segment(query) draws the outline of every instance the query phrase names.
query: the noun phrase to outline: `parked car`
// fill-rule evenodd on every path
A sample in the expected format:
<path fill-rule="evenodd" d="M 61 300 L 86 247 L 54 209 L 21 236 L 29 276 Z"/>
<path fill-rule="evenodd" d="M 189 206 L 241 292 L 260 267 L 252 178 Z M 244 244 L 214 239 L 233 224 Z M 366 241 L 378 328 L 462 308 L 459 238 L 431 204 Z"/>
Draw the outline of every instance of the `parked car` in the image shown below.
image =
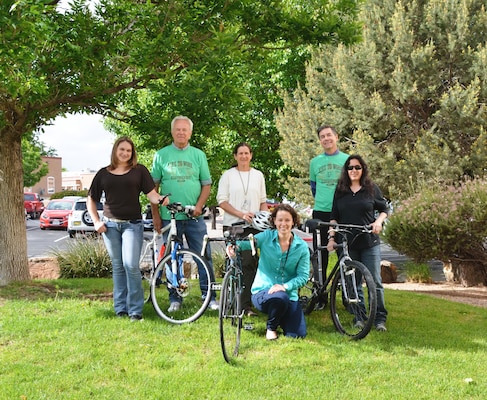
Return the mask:
<path fill-rule="evenodd" d="M 68 216 L 68 224 L 67 228 L 69 236 L 73 239 L 76 235 L 76 233 L 82 233 L 82 234 L 95 232 L 94 224 L 90 214 L 87 209 L 86 198 L 80 198 L 75 201 L 72 213 Z M 97 211 L 101 219 L 103 216 L 103 205 L 100 201 L 97 204 Z"/>
<path fill-rule="evenodd" d="M 151 231 L 154 229 L 153 224 L 152 213 L 150 204 L 147 204 L 143 213 L 142 214 L 143 222 L 145 231 Z"/>
<path fill-rule="evenodd" d="M 24 192 L 24 207 L 28 215 L 33 219 L 37 219 L 41 214 L 44 210 L 44 206 L 43 199 L 36 193 Z"/>
<path fill-rule="evenodd" d="M 40 217 L 40 228 L 43 230 L 47 228 L 67 229 L 68 223 L 68 216 L 71 214 L 75 201 L 71 199 L 57 199 L 53 200 L 50 200 L 47 206 L 42 213 Z"/>
<path fill-rule="evenodd" d="M 269 212 L 272 212 L 276 206 L 278 206 L 280 204 L 277 200 L 273 199 L 267 199 L 266 201 L 267 207 L 268 205 Z"/>

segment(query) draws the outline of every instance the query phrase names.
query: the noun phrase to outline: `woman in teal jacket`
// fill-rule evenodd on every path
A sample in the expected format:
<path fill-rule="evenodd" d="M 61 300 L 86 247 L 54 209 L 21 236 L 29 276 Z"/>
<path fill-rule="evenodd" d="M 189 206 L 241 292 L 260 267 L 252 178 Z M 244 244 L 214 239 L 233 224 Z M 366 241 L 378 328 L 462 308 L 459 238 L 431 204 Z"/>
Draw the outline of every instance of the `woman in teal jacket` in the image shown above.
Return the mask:
<path fill-rule="evenodd" d="M 270 340 L 277 339 L 278 335 L 277 330 L 280 325 L 286 337 L 306 337 L 306 325 L 304 315 L 298 300 L 298 289 L 304 286 L 309 278 L 310 262 L 310 256 L 308 246 L 305 241 L 293 233 L 292 229 L 299 224 L 299 217 L 294 209 L 290 205 L 282 204 L 276 207 L 270 217 L 270 223 L 273 228 L 255 235 L 256 245 L 260 251 L 260 255 L 257 273 L 251 289 L 252 297 L 252 302 L 257 310 L 268 314 L 266 338 Z"/>

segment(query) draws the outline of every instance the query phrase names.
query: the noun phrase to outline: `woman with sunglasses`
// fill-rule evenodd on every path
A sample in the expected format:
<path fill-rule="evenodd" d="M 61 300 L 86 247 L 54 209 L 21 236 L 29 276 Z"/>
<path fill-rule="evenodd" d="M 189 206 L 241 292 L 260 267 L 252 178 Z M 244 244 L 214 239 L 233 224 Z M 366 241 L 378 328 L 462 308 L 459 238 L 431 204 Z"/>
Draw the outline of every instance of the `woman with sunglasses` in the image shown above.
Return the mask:
<path fill-rule="evenodd" d="M 378 331 L 386 331 L 386 325 L 387 311 L 385 306 L 380 264 L 381 260 L 379 234 L 382 229 L 383 224 L 388 215 L 388 205 L 379 188 L 369 177 L 367 164 L 360 155 L 351 155 L 344 164 L 335 193 L 331 213 L 330 222 L 360 225 L 370 225 L 372 229 L 372 234 L 349 234 L 348 240 L 350 255 L 352 259 L 362 262 L 370 271 L 374 279 L 377 289 L 377 313 L 374 323 Z M 327 247 L 328 251 L 334 251 L 335 241 L 340 241 L 338 235 L 337 238 L 331 230 Z"/>

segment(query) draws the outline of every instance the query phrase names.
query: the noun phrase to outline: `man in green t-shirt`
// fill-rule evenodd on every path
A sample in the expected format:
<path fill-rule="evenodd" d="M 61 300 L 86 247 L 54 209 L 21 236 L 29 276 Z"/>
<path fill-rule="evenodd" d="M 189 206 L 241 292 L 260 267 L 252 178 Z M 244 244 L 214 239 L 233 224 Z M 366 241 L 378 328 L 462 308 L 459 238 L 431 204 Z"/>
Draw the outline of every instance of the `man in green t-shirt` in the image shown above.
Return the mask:
<path fill-rule="evenodd" d="M 205 153 L 189 144 L 193 128 L 193 122 L 187 116 L 177 116 L 171 123 L 171 132 L 173 139 L 173 143 L 159 150 L 154 156 L 151 174 L 154 180 L 157 189 L 162 195 L 171 194 L 170 202 L 179 202 L 184 205 L 195 206 L 193 213 L 193 219 L 188 219 L 183 213 L 177 216 L 177 225 L 178 237 L 185 238 L 189 248 L 201 255 L 203 238 L 207 233 L 207 227 L 202 215 L 202 211 L 209 196 L 212 182 L 207 159 Z M 162 219 L 159 207 L 153 205 L 152 210 L 154 227 L 159 233 L 162 227 L 170 223 L 170 214 L 166 208 L 162 206 Z M 170 291 L 170 303 L 169 312 L 174 312 L 180 309 L 183 299 L 174 291 Z M 218 304 L 215 299 L 214 291 L 208 308 L 218 310 Z M 213 270 L 210 247 L 207 247 L 207 259 L 211 271 Z M 200 277 L 205 271 L 200 269 Z M 204 278 L 199 281 L 204 283 Z"/>
<path fill-rule="evenodd" d="M 318 137 L 321 145 L 324 149 L 323 153 L 313 158 L 310 162 L 310 181 L 311 189 L 315 202 L 313 209 L 312 218 L 320 220 L 325 222 L 329 222 L 333 199 L 337 183 L 343 166 L 348 158 L 348 154 L 341 152 L 338 148 L 338 133 L 332 126 L 326 125 L 322 125 L 317 130 Z M 322 252 L 322 266 L 324 272 L 328 264 L 328 253 L 325 248 Z M 327 233 L 328 229 L 321 229 L 321 245 L 326 246 L 327 242 Z M 314 245 L 316 248 L 316 238 L 314 235 Z M 315 279 L 318 279 L 317 272 L 315 270 Z"/>

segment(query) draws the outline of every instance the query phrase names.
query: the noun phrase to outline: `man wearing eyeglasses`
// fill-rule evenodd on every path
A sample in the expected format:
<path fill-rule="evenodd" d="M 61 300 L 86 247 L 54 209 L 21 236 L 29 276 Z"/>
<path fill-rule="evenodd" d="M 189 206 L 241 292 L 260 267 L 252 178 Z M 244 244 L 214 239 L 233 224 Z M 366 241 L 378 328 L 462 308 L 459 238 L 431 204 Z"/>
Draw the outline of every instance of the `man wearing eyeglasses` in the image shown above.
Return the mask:
<path fill-rule="evenodd" d="M 319 141 L 325 152 L 313 158 L 310 162 L 310 181 L 311 189 L 315 202 L 312 214 L 312 218 L 326 222 L 330 221 L 333 199 L 337 183 L 343 166 L 348 158 L 348 154 L 341 152 L 338 148 L 339 137 L 335 128 L 329 125 L 322 125 L 317 130 Z M 328 264 L 328 251 L 322 250 L 322 270 L 325 272 Z M 321 245 L 327 246 L 327 228 L 321 229 Z M 316 238 L 314 234 L 313 243 L 316 248 Z M 315 279 L 318 279 L 317 272 L 315 270 Z"/>

